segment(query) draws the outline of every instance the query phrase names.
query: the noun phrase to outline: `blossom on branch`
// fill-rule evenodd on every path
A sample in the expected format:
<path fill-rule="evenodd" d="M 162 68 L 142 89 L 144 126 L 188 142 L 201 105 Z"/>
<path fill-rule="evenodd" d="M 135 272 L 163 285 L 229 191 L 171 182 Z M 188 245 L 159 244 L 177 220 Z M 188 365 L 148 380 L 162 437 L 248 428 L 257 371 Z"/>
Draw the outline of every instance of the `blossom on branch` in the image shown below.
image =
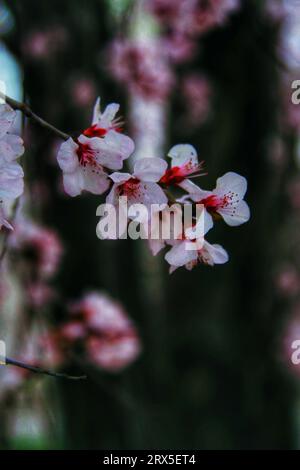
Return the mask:
<path fill-rule="evenodd" d="M 250 210 L 248 204 L 244 201 L 244 197 L 247 190 L 247 180 L 243 177 L 233 172 L 229 172 L 217 179 L 216 188 L 212 191 L 204 191 L 194 184 L 194 189 L 191 193 L 190 196 L 195 203 L 203 204 L 207 212 L 213 216 L 221 216 L 226 223 L 231 226 L 238 226 L 248 221 L 250 217 Z"/>
<path fill-rule="evenodd" d="M 171 148 L 167 155 L 171 158 L 171 168 L 166 170 L 159 182 L 165 186 L 178 186 L 188 192 L 194 190 L 195 186 L 187 177 L 191 177 L 200 176 L 203 166 L 203 162 L 199 163 L 196 149 L 191 144 L 178 144 Z"/>
<path fill-rule="evenodd" d="M 181 240 L 174 240 L 170 243 L 172 247 L 165 256 L 166 261 L 170 264 L 170 273 L 174 272 L 179 267 L 185 266 L 189 271 L 199 263 L 206 264 L 212 266 L 215 264 L 225 264 L 228 260 L 228 255 L 224 248 L 217 244 L 212 245 L 204 239 L 204 235 L 212 228 L 213 224 L 211 219 L 205 218 L 204 221 L 204 225 L 203 236 L 196 236 L 195 227 L 190 227 L 186 229 L 182 235 Z"/>
<path fill-rule="evenodd" d="M 58 163 L 63 172 L 63 178 L 65 191 L 71 196 L 77 196 L 84 190 L 96 194 L 103 194 L 110 186 L 107 170 L 118 170 L 122 168 L 124 160 L 128 158 L 132 153 L 134 149 L 134 143 L 129 137 L 124 135 L 120 132 L 119 121 L 114 119 L 119 108 L 119 104 L 110 104 L 102 114 L 100 110 L 100 98 L 95 104 L 92 126 L 88 128 L 74 141 L 71 137 L 61 145 L 57 157 Z"/>

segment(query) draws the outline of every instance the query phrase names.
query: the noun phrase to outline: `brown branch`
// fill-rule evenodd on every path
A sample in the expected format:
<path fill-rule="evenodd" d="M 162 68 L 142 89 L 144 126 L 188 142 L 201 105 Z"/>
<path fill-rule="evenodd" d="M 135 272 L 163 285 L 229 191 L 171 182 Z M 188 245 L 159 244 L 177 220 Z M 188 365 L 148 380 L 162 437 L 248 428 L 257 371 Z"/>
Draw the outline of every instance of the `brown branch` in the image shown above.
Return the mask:
<path fill-rule="evenodd" d="M 49 370 L 41 368 L 40 367 L 31 365 L 6 357 L 5 360 L 5 364 L 15 366 L 29 371 L 35 373 L 42 374 L 50 376 L 57 378 L 63 378 L 71 380 L 83 380 L 87 378 L 87 376 L 86 375 L 80 376 L 73 376 L 63 373 L 59 373 Z"/>
<path fill-rule="evenodd" d="M 27 117 L 31 119 L 35 122 L 42 127 L 47 129 L 55 134 L 63 140 L 67 140 L 71 137 L 69 135 L 61 131 L 43 119 L 33 112 L 29 106 L 25 103 L 17 101 L 0 92 L 0 97 L 7 103 L 15 110 L 19 110 Z"/>

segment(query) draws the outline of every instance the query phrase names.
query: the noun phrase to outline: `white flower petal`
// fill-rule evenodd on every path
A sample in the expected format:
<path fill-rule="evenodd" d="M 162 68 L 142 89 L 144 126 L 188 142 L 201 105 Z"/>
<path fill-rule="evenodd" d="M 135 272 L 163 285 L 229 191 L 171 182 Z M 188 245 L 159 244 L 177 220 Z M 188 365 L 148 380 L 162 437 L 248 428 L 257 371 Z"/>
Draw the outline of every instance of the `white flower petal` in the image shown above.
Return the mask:
<path fill-rule="evenodd" d="M 71 137 L 68 140 L 62 143 L 58 152 L 57 156 L 57 160 L 59 165 L 63 172 L 72 173 L 78 168 L 79 162 L 77 154 L 78 146 Z"/>
<path fill-rule="evenodd" d="M 169 269 L 169 274 L 171 274 L 177 270 L 178 268 L 178 266 L 173 266 L 171 265 Z"/>
<path fill-rule="evenodd" d="M 168 155 L 172 160 L 172 164 L 171 162 L 172 167 L 175 166 L 180 166 L 189 162 L 197 164 L 198 162 L 198 157 L 196 149 L 191 145 L 189 144 L 179 144 L 172 147 L 169 152 Z"/>
<path fill-rule="evenodd" d="M 153 256 L 155 256 L 164 248 L 165 244 L 163 240 L 159 239 L 156 240 L 154 239 L 149 238 L 148 242 L 150 250 Z"/>
<path fill-rule="evenodd" d="M 103 172 L 95 171 L 93 167 L 89 165 L 81 169 L 83 177 L 83 189 L 93 194 L 99 195 L 104 193 L 110 187 L 110 182 L 107 175 Z"/>
<path fill-rule="evenodd" d="M 119 104 L 115 103 L 111 103 L 106 107 L 104 111 L 101 115 L 99 122 L 100 127 L 105 127 L 103 128 L 109 127 L 111 126 L 114 119 L 119 110 L 120 106 Z"/>
<path fill-rule="evenodd" d="M 0 161 L 2 160 L 3 161 L 10 162 L 16 159 L 21 156 L 24 152 L 24 147 L 22 138 L 16 135 L 10 134 L 6 134 L 0 141 Z"/>
<path fill-rule="evenodd" d="M 100 165 L 115 170 L 121 169 L 123 165 L 123 160 L 122 155 L 120 149 L 114 149 L 108 145 L 105 139 L 97 137 L 90 138 L 83 135 L 79 136 L 78 141 L 82 144 L 89 147 L 92 151 L 96 162 Z"/>
<path fill-rule="evenodd" d="M 6 217 L 4 210 L 2 206 L 0 206 L 0 230 L 3 226 L 9 230 L 14 230 L 11 224 L 7 221 L 5 217 Z"/>
<path fill-rule="evenodd" d="M 250 210 L 248 204 L 243 200 L 241 200 L 238 204 L 232 207 L 227 207 L 220 209 L 218 209 L 218 213 L 222 216 L 225 222 L 230 226 L 238 226 L 242 224 L 247 222 L 250 218 Z"/>
<path fill-rule="evenodd" d="M 116 150 L 121 156 L 123 160 L 127 159 L 134 151 L 135 147 L 133 140 L 129 137 L 121 133 L 114 130 L 110 130 L 105 136 L 103 140 L 105 141 L 106 145 L 112 149 Z"/>
<path fill-rule="evenodd" d="M 212 266 L 215 264 L 223 264 L 227 262 L 228 262 L 229 258 L 228 254 L 225 249 L 221 246 L 217 244 L 211 244 L 206 241 L 205 241 L 199 257 L 204 263 Z"/>
<path fill-rule="evenodd" d="M 247 190 L 247 179 L 242 176 L 234 172 L 229 172 L 217 179 L 217 183 L 216 188 L 213 193 L 219 196 L 223 196 L 230 192 L 235 194 L 240 200 L 243 199 L 245 194 Z"/>
<path fill-rule="evenodd" d="M 107 204 L 116 205 L 118 202 L 118 184 L 114 184 L 111 189 L 111 190 L 107 196 L 106 198 L 106 202 Z"/>
<path fill-rule="evenodd" d="M 98 124 L 99 121 L 101 117 L 101 101 L 100 97 L 98 97 L 94 106 L 93 112 L 92 125 L 97 124 Z"/>
<path fill-rule="evenodd" d="M 116 184 L 125 182 L 132 178 L 132 175 L 128 173 L 115 172 L 110 175 L 109 176 L 114 183 L 116 183 Z"/>
<path fill-rule="evenodd" d="M 191 250 L 187 249 L 187 243 L 191 243 L 190 242 L 182 241 L 172 247 L 165 256 L 166 261 L 172 266 L 174 266 L 178 267 L 183 266 L 192 261 L 197 260 L 198 256 L 198 254 L 197 250 Z"/>
<path fill-rule="evenodd" d="M 15 111 L 7 104 L 5 103 L 0 105 L 0 138 L 2 138 L 10 129 L 16 117 L 16 111 Z"/>
<path fill-rule="evenodd" d="M 193 185 L 194 186 L 189 185 L 189 189 L 193 189 L 189 191 L 189 196 L 194 202 L 198 202 L 214 194 L 212 193 L 214 192 L 203 190 L 198 186 L 191 182 Z"/>
<path fill-rule="evenodd" d="M 196 193 L 199 187 L 189 179 L 185 179 L 180 183 L 178 185 L 179 187 L 188 193 L 192 195 L 192 194 Z"/>
<path fill-rule="evenodd" d="M 67 194 L 73 197 L 80 195 L 84 187 L 83 176 L 81 171 L 79 167 L 77 170 L 72 173 L 63 173 L 63 180 L 64 188 Z"/>
<path fill-rule="evenodd" d="M 5 167 L 1 166 L 0 171 L 0 200 L 10 199 L 14 199 L 18 197 L 23 193 L 24 187 L 24 183 L 23 178 L 24 174 L 22 168 L 19 164 L 13 163 L 9 163 Z"/>
<path fill-rule="evenodd" d="M 154 182 L 158 182 L 164 174 L 168 166 L 166 161 L 160 158 L 143 158 L 136 161 L 134 168 L 134 176 L 135 176 L 142 181 Z"/>
<path fill-rule="evenodd" d="M 150 210 L 152 205 L 156 205 L 165 206 L 167 205 L 168 201 L 167 197 L 164 192 L 158 184 L 151 182 L 143 182 L 141 181 L 139 185 L 138 190 L 133 193 L 132 195 L 128 196 L 128 203 L 131 204 L 138 203 L 143 204 Z"/>

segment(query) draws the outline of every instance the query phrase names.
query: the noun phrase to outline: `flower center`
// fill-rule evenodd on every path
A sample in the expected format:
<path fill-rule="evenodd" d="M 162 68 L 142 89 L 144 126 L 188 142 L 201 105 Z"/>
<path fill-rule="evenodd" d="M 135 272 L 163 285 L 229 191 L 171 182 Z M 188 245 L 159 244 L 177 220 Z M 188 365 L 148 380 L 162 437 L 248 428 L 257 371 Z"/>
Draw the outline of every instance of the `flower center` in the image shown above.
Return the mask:
<path fill-rule="evenodd" d="M 165 174 L 164 174 L 160 180 L 160 183 L 167 185 L 165 186 L 175 185 L 180 183 L 185 179 L 185 175 L 181 167 L 176 166 L 166 170 Z"/>
<path fill-rule="evenodd" d="M 197 173 L 203 168 L 203 162 L 198 164 L 191 160 L 180 166 L 175 166 L 168 169 L 160 180 L 160 184 L 165 184 L 166 186 L 177 185 L 179 184 L 189 176 L 193 177 L 200 176 L 200 173 Z"/>
<path fill-rule="evenodd" d="M 125 182 L 120 186 L 119 193 L 120 196 L 126 196 L 129 198 L 135 196 L 139 190 L 140 180 L 139 180 L 136 178 L 131 178 Z"/>
<path fill-rule="evenodd" d="M 99 127 L 96 123 L 85 130 L 84 130 L 83 134 L 87 137 L 97 137 L 102 138 L 106 135 L 108 131 L 113 130 L 120 133 L 123 131 L 122 126 L 121 128 L 122 123 L 119 119 L 115 119 L 117 120 L 112 121 L 111 126 L 110 126 L 106 128 Z"/>
<path fill-rule="evenodd" d="M 80 165 L 84 166 L 85 167 L 87 165 L 91 165 L 96 166 L 95 155 L 94 151 L 90 148 L 88 144 L 83 144 L 79 142 L 77 142 L 78 145 L 77 154 L 79 161 Z"/>
<path fill-rule="evenodd" d="M 83 133 L 86 137 L 104 137 L 108 131 L 107 129 L 98 127 L 96 124 L 94 124 L 85 130 Z"/>
<path fill-rule="evenodd" d="M 199 204 L 203 204 L 207 210 L 209 212 L 213 212 L 222 205 L 222 200 L 220 199 L 215 195 L 211 195 L 199 201 Z"/>

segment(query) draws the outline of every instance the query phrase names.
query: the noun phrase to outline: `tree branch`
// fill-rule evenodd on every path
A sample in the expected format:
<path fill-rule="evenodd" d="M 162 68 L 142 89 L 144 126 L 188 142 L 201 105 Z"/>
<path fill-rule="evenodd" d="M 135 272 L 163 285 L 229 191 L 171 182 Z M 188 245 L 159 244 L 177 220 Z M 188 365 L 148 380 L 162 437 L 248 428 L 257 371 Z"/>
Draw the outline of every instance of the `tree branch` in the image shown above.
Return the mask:
<path fill-rule="evenodd" d="M 68 140 L 71 136 L 61 131 L 34 113 L 29 106 L 25 103 L 20 102 L 15 100 L 0 92 L 0 97 L 15 110 L 19 110 L 27 117 L 34 121 L 42 127 L 47 129 L 55 134 L 59 137 L 64 140 Z"/>
<path fill-rule="evenodd" d="M 42 374 L 50 376 L 57 378 L 63 378 L 71 380 L 83 380 L 87 378 L 87 376 L 86 375 L 80 376 L 73 376 L 63 373 L 59 373 L 28 364 L 6 357 L 5 360 L 5 364 L 8 365 L 12 365 L 29 371 L 35 373 Z"/>

